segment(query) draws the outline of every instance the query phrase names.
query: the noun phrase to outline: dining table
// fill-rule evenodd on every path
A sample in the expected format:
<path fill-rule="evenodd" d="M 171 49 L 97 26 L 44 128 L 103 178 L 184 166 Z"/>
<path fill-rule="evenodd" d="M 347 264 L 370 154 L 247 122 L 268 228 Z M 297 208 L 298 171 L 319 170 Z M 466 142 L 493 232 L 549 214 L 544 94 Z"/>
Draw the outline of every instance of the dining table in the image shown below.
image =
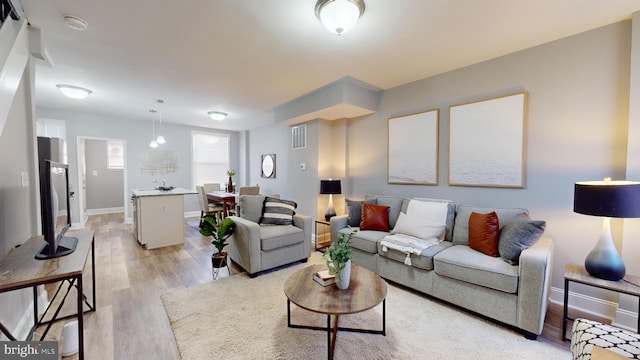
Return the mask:
<path fill-rule="evenodd" d="M 224 191 L 212 191 L 206 193 L 207 198 L 210 202 L 221 203 L 223 204 L 223 208 L 222 217 L 225 218 L 230 215 L 235 214 L 235 208 L 237 193 L 231 193 Z"/>

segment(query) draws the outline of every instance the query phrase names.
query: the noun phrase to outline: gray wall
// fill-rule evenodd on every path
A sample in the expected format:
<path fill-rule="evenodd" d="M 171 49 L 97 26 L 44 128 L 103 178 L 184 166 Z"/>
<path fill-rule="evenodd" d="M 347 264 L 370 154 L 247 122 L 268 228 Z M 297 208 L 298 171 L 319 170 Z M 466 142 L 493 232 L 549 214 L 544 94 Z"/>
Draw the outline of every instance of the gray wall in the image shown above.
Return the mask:
<path fill-rule="evenodd" d="M 123 194 L 124 190 L 124 175 L 122 169 L 109 169 L 108 164 L 107 141 L 103 140 L 96 140 L 86 139 L 85 144 L 86 180 L 86 206 L 88 210 L 95 209 L 102 209 L 124 207 L 124 201 Z"/>
<path fill-rule="evenodd" d="M 39 219 L 37 202 L 39 198 L 36 194 L 38 175 L 36 171 L 35 142 L 35 135 L 31 99 L 34 78 L 31 65 L 27 65 L 13 102 L 4 128 L 0 137 L 0 169 L 0 235 L 0 257 L 4 257 L 13 247 L 26 241 L 37 233 Z M 11 330 L 15 328 L 23 315 L 30 309 L 30 305 L 33 299 L 31 289 L 24 289 L 0 294 L 0 321 Z M 27 173 L 30 182 L 27 187 L 22 186 L 22 173 Z M 0 339 L 6 339 L 1 334 Z"/>
<path fill-rule="evenodd" d="M 626 21 L 591 31 L 385 91 L 377 114 L 349 122 L 349 159 L 352 197 L 361 197 L 368 193 L 445 198 L 460 203 L 490 206 L 524 207 L 529 209 L 533 218 L 547 220 L 547 234 L 555 239 L 556 251 L 553 273 L 553 286 L 561 288 L 565 263 L 582 263 L 598 238 L 602 219 L 573 213 L 573 182 L 581 180 L 597 180 L 607 176 L 620 179 L 625 177 L 626 133 L 629 91 L 630 22 Z M 447 185 L 448 159 L 448 109 L 451 105 L 524 90 L 528 92 L 528 132 L 526 189 L 452 187 Z M 390 185 L 386 183 L 386 155 L 387 117 L 440 107 L 439 186 Z"/>
<path fill-rule="evenodd" d="M 627 132 L 629 105 L 631 22 L 625 21 L 411 83 L 383 91 L 377 114 L 349 120 L 347 129 L 335 128 L 346 136 L 343 194 L 350 198 L 361 198 L 368 194 L 428 197 L 450 199 L 458 203 L 500 207 L 523 207 L 529 209 L 532 217 L 548 221 L 546 235 L 555 239 L 555 258 L 553 263 L 552 286 L 558 290 L 552 296 L 561 296 L 565 263 L 582 264 L 587 254 L 594 246 L 600 233 L 601 219 L 573 213 L 573 183 L 582 180 L 597 180 L 609 176 L 618 179 L 625 179 L 626 159 L 637 161 L 639 154 L 627 154 Z M 521 91 L 528 91 L 527 132 L 526 188 L 518 189 L 448 186 L 448 108 L 453 105 Z M 435 108 L 440 108 L 439 181 L 438 186 L 396 185 L 387 184 L 387 118 Z M 295 198 L 307 214 L 323 213 L 326 200 L 318 196 L 317 181 L 327 175 L 319 149 L 326 149 L 326 144 L 313 140 L 327 133 L 325 126 L 313 126 L 324 121 L 311 121 L 308 129 L 309 149 L 296 154 L 288 149 L 289 180 L 277 178 L 282 193 Z M 249 143 L 251 147 L 250 162 L 256 162 L 260 153 L 271 152 L 267 145 L 289 142 L 289 133 L 277 125 L 252 131 Z M 599 298 L 617 301 L 617 296 L 589 288 L 577 286 L 571 290 Z M 308 176 L 302 176 L 293 169 L 299 162 L 316 163 L 320 157 L 320 168 L 308 168 Z M 614 221 L 614 237 L 619 247 L 623 242 L 620 221 Z M 298 191 L 292 187 L 300 181 L 308 181 L 314 185 L 304 184 Z M 329 175 L 341 175 L 340 168 L 329 171 Z M 278 153 L 280 175 L 283 155 Z M 640 222 L 631 218 L 626 222 Z M 626 239 L 627 243 L 636 239 Z"/>
<path fill-rule="evenodd" d="M 195 130 L 205 132 L 229 134 L 231 150 L 230 155 L 231 168 L 239 169 L 239 137 L 237 132 L 212 129 L 189 127 L 163 122 L 163 129 L 164 135 L 167 141 L 162 147 L 171 151 L 176 155 L 179 169 L 176 173 L 164 175 L 152 175 L 142 172 L 141 168 L 146 152 L 150 150 L 149 144 L 152 130 L 150 121 L 111 118 L 96 114 L 55 110 L 44 108 L 37 108 L 38 117 L 66 120 L 68 155 L 72 187 L 77 190 L 77 136 L 121 139 L 126 141 L 126 185 L 129 191 L 136 188 L 148 188 L 156 186 L 152 180 L 166 180 L 167 185 L 192 189 L 191 146 L 191 133 Z M 185 200 L 185 211 L 200 211 L 196 195 L 186 195 Z M 73 205 L 72 214 L 77 217 L 78 199 L 72 199 Z M 128 213 L 131 217 L 131 203 L 127 201 Z M 237 176 L 243 176 L 240 170 Z M 74 217 L 74 223 L 80 220 Z"/>

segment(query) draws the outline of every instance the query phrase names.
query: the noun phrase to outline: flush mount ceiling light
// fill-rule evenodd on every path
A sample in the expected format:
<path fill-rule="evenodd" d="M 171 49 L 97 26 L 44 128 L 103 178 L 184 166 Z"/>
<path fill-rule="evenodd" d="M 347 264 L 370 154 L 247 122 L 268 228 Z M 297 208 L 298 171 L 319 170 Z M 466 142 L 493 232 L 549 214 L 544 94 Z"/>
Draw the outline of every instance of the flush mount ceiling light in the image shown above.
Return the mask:
<path fill-rule="evenodd" d="M 316 16 L 327 30 L 333 33 L 340 35 L 350 31 L 355 25 L 364 12 L 365 8 L 364 0 L 318 0 L 315 6 L 315 12 Z"/>
<path fill-rule="evenodd" d="M 86 30 L 88 25 L 87 21 L 81 18 L 71 15 L 64 15 L 63 19 L 68 28 L 79 31 L 84 31 Z"/>
<path fill-rule="evenodd" d="M 227 116 L 228 114 L 223 112 L 215 111 L 209 111 L 208 114 L 209 115 L 211 119 L 219 121 L 224 120 Z"/>
<path fill-rule="evenodd" d="M 85 99 L 88 95 L 92 93 L 92 91 L 88 89 L 76 86 L 63 84 L 57 84 L 57 88 L 66 96 L 73 99 Z"/>

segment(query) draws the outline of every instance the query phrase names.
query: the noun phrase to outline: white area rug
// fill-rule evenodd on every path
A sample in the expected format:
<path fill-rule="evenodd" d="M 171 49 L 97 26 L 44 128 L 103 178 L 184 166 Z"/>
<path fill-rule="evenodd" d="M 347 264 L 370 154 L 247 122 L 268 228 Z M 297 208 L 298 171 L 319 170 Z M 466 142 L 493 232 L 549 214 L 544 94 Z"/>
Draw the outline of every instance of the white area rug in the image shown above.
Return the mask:
<path fill-rule="evenodd" d="M 172 327 L 182 359 L 327 359 L 327 332 L 287 328 L 287 309 L 283 286 L 285 279 L 296 270 L 308 264 L 299 264 L 251 279 L 243 274 L 163 295 L 162 299 Z M 387 299 L 387 336 L 344 332 L 338 332 L 334 359 L 533 359 L 537 360 L 570 359 L 570 352 L 550 344 L 527 340 L 518 332 L 404 289 L 389 285 Z M 340 325 L 345 326 L 381 329 L 382 306 L 369 311 L 340 318 Z M 326 326 L 326 316 L 307 311 L 292 304 L 292 323 Z"/>

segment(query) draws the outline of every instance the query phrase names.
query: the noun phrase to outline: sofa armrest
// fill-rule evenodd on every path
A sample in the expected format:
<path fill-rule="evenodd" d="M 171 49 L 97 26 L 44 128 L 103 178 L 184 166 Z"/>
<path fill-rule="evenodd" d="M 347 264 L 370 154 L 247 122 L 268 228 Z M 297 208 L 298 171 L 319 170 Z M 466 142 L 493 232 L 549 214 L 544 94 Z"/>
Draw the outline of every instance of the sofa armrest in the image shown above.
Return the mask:
<path fill-rule="evenodd" d="M 553 261 L 553 240 L 549 237 L 543 237 L 529 248 L 523 251 L 520 257 L 519 273 L 520 277 L 520 282 L 518 290 L 518 327 L 529 332 L 539 335 L 542 331 L 546 314 L 549 294 L 551 272 Z"/>
<path fill-rule="evenodd" d="M 234 232 L 229 239 L 229 244 L 228 251 L 230 257 L 250 274 L 256 273 L 261 270 L 261 249 L 260 228 L 259 224 L 243 218 L 235 216 L 229 216 L 235 222 L 235 228 Z"/>
<path fill-rule="evenodd" d="M 335 216 L 330 218 L 330 238 L 332 243 L 338 240 L 338 231 L 348 226 L 348 215 L 338 215 L 340 216 Z"/>
<path fill-rule="evenodd" d="M 312 231 L 312 219 L 310 216 L 299 214 L 295 214 L 293 218 L 293 225 L 303 230 L 304 232 L 304 244 L 303 251 L 307 258 L 311 255 Z"/>

